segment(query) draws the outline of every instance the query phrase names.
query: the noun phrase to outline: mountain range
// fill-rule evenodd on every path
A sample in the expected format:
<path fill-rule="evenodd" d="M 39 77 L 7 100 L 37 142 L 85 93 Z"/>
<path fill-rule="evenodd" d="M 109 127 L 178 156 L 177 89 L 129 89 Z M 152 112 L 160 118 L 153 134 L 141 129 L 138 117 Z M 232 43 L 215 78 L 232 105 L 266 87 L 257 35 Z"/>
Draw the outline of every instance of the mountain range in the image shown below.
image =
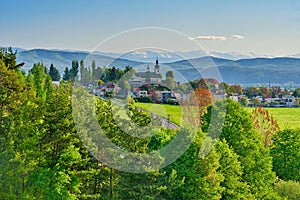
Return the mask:
<path fill-rule="evenodd" d="M 59 69 L 60 73 L 63 73 L 65 67 L 71 67 L 72 60 L 85 60 L 85 66 L 90 66 L 92 61 L 95 60 L 98 66 L 114 66 L 120 68 L 124 68 L 129 65 L 135 68 L 139 71 L 145 71 L 148 64 L 153 69 L 155 60 L 157 57 L 161 65 L 161 71 L 163 74 L 168 70 L 173 70 L 175 75 L 175 79 L 179 81 L 185 81 L 208 76 L 217 78 L 220 81 L 224 81 L 228 83 L 250 84 L 265 83 L 269 82 L 283 84 L 289 82 L 300 84 L 300 58 L 284 57 L 261 57 L 251 58 L 255 54 L 247 55 L 235 53 L 227 53 L 226 55 L 222 53 L 212 52 L 208 53 L 199 51 L 189 52 L 165 52 L 153 50 L 140 50 L 123 54 L 115 53 L 93 52 L 91 53 L 83 51 L 61 50 L 31 49 L 33 50 L 18 49 L 17 58 L 17 62 L 25 62 L 24 70 L 27 71 L 32 68 L 34 63 L 41 62 L 49 67 L 51 63 Z"/>

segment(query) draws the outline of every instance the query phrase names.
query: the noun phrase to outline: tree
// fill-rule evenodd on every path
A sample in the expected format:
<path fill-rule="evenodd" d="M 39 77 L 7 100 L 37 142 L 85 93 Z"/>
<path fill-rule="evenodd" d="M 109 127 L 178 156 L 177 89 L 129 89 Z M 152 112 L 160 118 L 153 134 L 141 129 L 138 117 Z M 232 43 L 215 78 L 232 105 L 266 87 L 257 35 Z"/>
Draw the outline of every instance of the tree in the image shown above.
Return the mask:
<path fill-rule="evenodd" d="M 52 81 L 60 81 L 61 77 L 59 71 L 58 72 L 57 68 L 54 67 L 52 63 L 50 66 L 49 72 L 50 78 L 51 76 Z"/>
<path fill-rule="evenodd" d="M 296 97 L 300 97 L 300 88 L 298 88 L 296 89 L 295 90 L 293 93 L 293 96 Z"/>
<path fill-rule="evenodd" d="M 246 97 L 241 97 L 238 101 L 241 105 L 246 107 L 247 105 L 248 107 L 249 101 L 248 103 L 248 98 Z"/>
<path fill-rule="evenodd" d="M 201 118 L 200 117 L 204 112 L 207 109 L 205 108 L 215 102 L 215 99 L 213 95 L 208 89 L 204 88 L 196 88 L 194 92 L 194 93 L 191 94 L 191 101 L 192 105 L 196 105 L 197 106 L 199 110 L 198 109 L 199 116 L 197 117 Z"/>
<path fill-rule="evenodd" d="M 277 98 L 281 92 L 281 90 L 280 86 L 272 86 L 270 89 L 270 93 L 271 93 L 273 98 Z"/>
<path fill-rule="evenodd" d="M 63 78 L 63 80 L 67 81 L 70 80 L 71 76 L 70 72 L 67 66 L 64 71 Z"/>
<path fill-rule="evenodd" d="M 45 81 L 48 74 L 46 73 L 47 69 L 42 63 L 37 63 L 39 64 L 34 64 L 33 68 L 28 72 L 33 75 L 33 81 L 36 92 L 38 96 L 42 98 L 46 98 L 45 87 Z"/>
<path fill-rule="evenodd" d="M 273 166 L 274 170 L 279 178 L 283 180 L 289 180 L 300 181 L 300 161 L 299 163 L 300 157 L 300 130 L 295 130 L 287 129 L 282 131 L 281 131 L 277 134 L 273 135 L 272 140 L 273 138 L 273 143 L 271 149 L 271 154 L 273 158 Z"/>
<path fill-rule="evenodd" d="M 260 87 L 259 88 L 259 93 L 264 99 L 269 93 L 270 95 L 270 92 L 268 88 L 266 87 L 262 86 Z"/>
<path fill-rule="evenodd" d="M 174 78 L 170 77 L 167 77 L 166 80 L 166 87 L 170 89 L 171 90 L 175 89 L 174 88 Z"/>
<path fill-rule="evenodd" d="M 261 103 L 260 99 L 256 98 L 257 97 L 252 97 L 251 100 L 251 104 L 255 106 L 260 106 L 261 104 Z"/>
<path fill-rule="evenodd" d="M 18 69 L 26 63 L 23 62 L 19 64 L 16 64 L 16 59 L 17 61 L 16 57 L 17 51 L 13 52 L 12 48 L 10 47 L 8 48 L 0 48 L 0 61 L 1 59 L 4 63 L 4 66 L 6 66 L 8 70 L 9 69 L 14 69 L 12 70 Z"/>
<path fill-rule="evenodd" d="M 79 67 L 78 60 L 73 60 L 72 63 L 72 67 L 69 72 L 70 76 L 69 74 L 71 80 L 74 81 L 75 81 L 75 80 L 77 76 L 79 71 Z"/>
<path fill-rule="evenodd" d="M 264 141 L 263 142 L 265 147 L 269 147 L 272 143 L 272 139 L 271 139 L 273 135 L 277 134 L 280 129 L 278 124 L 276 120 L 269 114 L 268 110 L 258 107 L 252 111 L 252 115 L 254 123 L 254 128 L 260 133 L 261 133 L 264 139 Z"/>
<path fill-rule="evenodd" d="M 98 75 L 96 71 L 96 64 L 95 60 L 92 60 L 91 68 L 92 68 L 91 74 L 93 75 L 91 75 L 92 79 L 93 84 L 96 80 L 102 78 L 99 76 Z"/>
<path fill-rule="evenodd" d="M 85 77 L 84 71 L 85 67 L 84 66 L 84 60 L 80 60 L 80 80 L 82 84 L 84 81 L 84 75 Z"/>
<path fill-rule="evenodd" d="M 235 84 L 229 86 L 229 91 L 230 89 L 231 94 L 242 94 L 242 89 L 241 85 Z"/>
<path fill-rule="evenodd" d="M 239 160 L 238 161 L 238 156 L 234 151 L 233 149 L 229 147 L 225 140 L 224 139 L 220 141 L 218 141 L 215 145 L 215 147 L 217 152 L 220 156 L 219 162 L 220 166 L 218 170 L 223 176 L 224 178 L 220 185 L 223 189 L 222 194 L 222 199 L 254 199 L 253 195 L 250 192 L 250 188 L 246 183 L 242 181 L 243 169 L 241 164 Z"/>
<path fill-rule="evenodd" d="M 230 94 L 230 87 L 227 83 L 223 82 L 221 82 L 221 84 L 220 82 L 218 86 L 219 90 L 221 90 L 223 92 L 227 92 L 225 93 Z"/>
<path fill-rule="evenodd" d="M 242 181 L 248 184 L 252 195 L 258 199 L 276 199 L 277 197 L 273 190 L 273 186 L 275 179 L 275 174 L 272 170 L 272 159 L 269 150 L 263 146 L 263 139 L 259 132 L 254 130 L 253 123 L 250 114 L 237 102 L 227 99 L 226 102 L 226 112 L 224 125 L 220 127 L 221 132 L 220 137 L 221 140 L 225 139 L 228 144 L 238 156 L 238 160 L 241 164 L 243 169 Z M 210 127 L 215 127 L 221 126 L 218 124 L 209 124 L 210 120 L 210 112 L 208 112 L 203 116 L 203 120 L 207 121 Z M 222 102 L 218 102 L 213 106 L 217 112 L 219 107 L 223 106 Z M 208 131 L 208 126 L 204 123 L 203 131 Z M 216 116 L 224 114 L 220 113 Z"/>
<path fill-rule="evenodd" d="M 254 97 L 258 95 L 259 91 L 256 87 L 249 87 L 245 89 L 245 95 L 249 98 L 250 98 Z"/>

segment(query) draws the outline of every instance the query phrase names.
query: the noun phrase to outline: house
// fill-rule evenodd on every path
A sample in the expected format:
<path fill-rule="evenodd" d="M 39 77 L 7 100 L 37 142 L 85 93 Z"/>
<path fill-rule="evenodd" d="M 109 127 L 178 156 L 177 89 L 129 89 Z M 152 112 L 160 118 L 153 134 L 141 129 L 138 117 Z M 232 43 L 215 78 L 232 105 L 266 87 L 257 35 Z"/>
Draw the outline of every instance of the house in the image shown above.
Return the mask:
<path fill-rule="evenodd" d="M 111 92 L 114 90 L 115 90 L 116 86 L 115 83 L 111 82 L 107 82 L 98 86 L 93 90 L 93 94 L 101 96 L 104 96 L 106 93 Z"/>
<path fill-rule="evenodd" d="M 294 96 L 290 95 L 283 95 L 282 98 L 282 102 L 284 102 L 285 103 L 287 107 L 294 107 L 295 106 L 296 98 Z"/>

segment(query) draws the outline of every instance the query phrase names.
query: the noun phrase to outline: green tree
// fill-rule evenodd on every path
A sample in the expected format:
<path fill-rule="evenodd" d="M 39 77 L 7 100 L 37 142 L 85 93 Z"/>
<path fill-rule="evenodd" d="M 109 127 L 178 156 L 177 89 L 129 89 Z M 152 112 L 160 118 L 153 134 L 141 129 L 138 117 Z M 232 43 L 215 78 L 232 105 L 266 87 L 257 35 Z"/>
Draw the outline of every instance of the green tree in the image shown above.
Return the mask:
<path fill-rule="evenodd" d="M 296 97 L 300 97 L 300 88 L 298 88 L 296 89 L 295 90 L 293 93 L 293 96 Z"/>
<path fill-rule="evenodd" d="M 260 99 L 256 98 L 257 97 L 252 97 L 251 100 L 251 104 L 255 106 L 260 106 L 261 104 L 261 103 Z"/>
<path fill-rule="evenodd" d="M 300 166 L 300 131 L 299 129 L 295 130 L 288 129 L 286 130 L 281 131 L 277 134 L 273 135 L 273 144 L 271 148 L 271 154 L 273 158 L 273 167 L 278 177 L 284 180 L 289 180 L 300 181 L 300 170 L 299 172 Z"/>
<path fill-rule="evenodd" d="M 263 144 L 263 139 L 259 132 L 254 130 L 253 123 L 250 115 L 240 104 L 229 99 L 226 100 L 226 113 L 223 127 L 219 124 L 210 124 L 209 126 L 222 128 L 220 139 L 225 139 L 228 144 L 238 156 L 238 160 L 241 164 L 243 169 L 242 181 L 248 184 L 252 195 L 258 199 L 276 199 L 277 197 L 273 190 L 273 186 L 275 179 L 275 174 L 272 170 L 272 159 L 268 149 Z M 208 109 L 209 112 L 203 116 L 203 120 L 210 122 L 210 109 Z M 218 107 L 223 106 L 222 102 L 218 102 L 213 108 L 218 112 Z M 208 127 L 205 123 L 201 126 L 206 131 Z M 222 113 L 217 114 L 222 116 Z"/>
<path fill-rule="evenodd" d="M 69 72 L 70 76 L 70 78 L 72 81 L 76 81 L 75 80 L 77 76 L 79 71 L 79 67 L 78 60 L 73 60 L 72 63 L 72 67 Z"/>
<path fill-rule="evenodd" d="M 0 61 L 1 59 L 4 63 L 4 64 L 7 68 L 8 69 L 18 69 L 26 63 L 23 62 L 19 64 L 15 64 L 17 63 L 16 61 L 16 57 L 17 51 L 13 52 L 12 48 L 10 47 L 8 48 L 0 48 Z"/>
<path fill-rule="evenodd" d="M 240 98 L 239 98 L 238 102 L 243 106 L 248 106 L 249 102 L 248 103 L 248 98 L 246 97 L 242 97 Z"/>
<path fill-rule="evenodd" d="M 260 87 L 259 88 L 259 93 L 264 99 L 269 93 L 270 95 L 270 92 L 268 88 L 266 87 L 262 86 Z"/>
<path fill-rule="evenodd" d="M 229 147 L 225 140 L 224 139 L 222 140 L 217 142 L 215 146 L 217 153 L 221 155 L 220 156 L 219 162 L 220 166 L 218 170 L 223 176 L 225 180 L 220 184 L 223 189 L 222 195 L 222 199 L 254 199 L 253 194 L 252 196 L 250 192 L 250 188 L 246 183 L 242 181 L 243 169 L 241 164 L 239 160 L 238 161 L 238 156 L 234 151 L 233 149 Z"/>
<path fill-rule="evenodd" d="M 220 91 L 225 92 L 228 94 L 230 94 L 230 87 L 227 83 L 223 82 L 219 83 L 218 87 Z"/>
<path fill-rule="evenodd" d="M 64 71 L 63 78 L 64 81 L 66 81 L 70 80 L 71 76 L 70 71 L 68 67 L 66 67 Z"/>
<path fill-rule="evenodd" d="M 49 72 L 50 78 L 51 76 L 52 81 L 60 81 L 61 77 L 59 71 L 58 72 L 57 68 L 54 67 L 52 63 L 50 66 Z"/>
<path fill-rule="evenodd" d="M 259 90 L 255 87 L 249 87 L 245 89 L 245 95 L 249 98 L 251 98 L 257 96 L 259 94 Z"/>
<path fill-rule="evenodd" d="M 36 90 L 37 95 L 40 97 L 45 99 L 46 98 L 45 83 L 46 77 L 49 76 L 46 72 L 47 72 L 47 67 L 40 63 L 36 64 L 34 64 L 33 68 L 28 72 L 33 75 L 33 80 L 34 86 Z"/>
<path fill-rule="evenodd" d="M 243 92 L 242 93 L 242 89 L 241 85 L 235 84 L 231 85 L 230 84 L 229 89 L 231 94 L 242 94 Z"/>

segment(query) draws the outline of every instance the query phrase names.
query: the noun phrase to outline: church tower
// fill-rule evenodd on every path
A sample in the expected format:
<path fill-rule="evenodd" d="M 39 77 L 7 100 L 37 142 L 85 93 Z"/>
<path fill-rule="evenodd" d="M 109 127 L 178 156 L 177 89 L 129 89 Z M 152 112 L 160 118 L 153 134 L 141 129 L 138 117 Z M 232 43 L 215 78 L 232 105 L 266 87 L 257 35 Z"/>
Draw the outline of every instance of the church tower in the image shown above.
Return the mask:
<path fill-rule="evenodd" d="M 156 74 L 160 74 L 160 67 L 158 63 L 158 58 L 156 59 L 155 72 Z"/>

